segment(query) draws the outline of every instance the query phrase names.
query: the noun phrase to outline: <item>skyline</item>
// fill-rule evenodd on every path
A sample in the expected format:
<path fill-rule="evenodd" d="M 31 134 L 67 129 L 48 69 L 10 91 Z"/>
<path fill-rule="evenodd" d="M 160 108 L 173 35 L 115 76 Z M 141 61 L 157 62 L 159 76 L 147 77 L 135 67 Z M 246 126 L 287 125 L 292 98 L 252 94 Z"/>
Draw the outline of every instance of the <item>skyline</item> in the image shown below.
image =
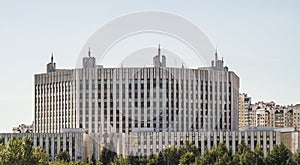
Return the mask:
<path fill-rule="evenodd" d="M 1 115 L 0 132 L 11 132 L 12 127 L 24 123 L 29 124 L 33 119 L 33 74 L 45 72 L 45 66 L 50 60 L 51 53 L 54 52 L 54 58 L 58 68 L 74 68 L 81 49 L 90 36 L 103 25 L 116 17 L 130 13 L 149 10 L 170 12 L 185 17 L 201 29 L 217 47 L 220 55 L 224 56 L 225 64 L 239 76 L 241 80 L 240 93 L 246 93 L 253 98 L 253 102 L 262 101 L 272 101 L 284 105 L 300 103 L 300 94 L 297 90 L 297 83 L 300 79 L 297 75 L 297 66 L 300 62 L 300 53 L 299 42 L 300 38 L 299 21 L 300 13 L 296 10 L 300 3 L 292 1 L 288 4 L 278 1 L 271 1 L 246 3 L 238 2 L 229 4 L 225 2 L 213 3 L 196 2 L 190 3 L 152 2 L 141 3 L 137 1 L 128 1 L 130 7 L 125 7 L 125 3 L 116 4 L 104 2 L 86 3 L 73 3 L 62 2 L 54 4 L 49 1 L 45 3 L 30 1 L 32 3 L 24 2 L 15 3 L 10 1 L 0 7 L 1 12 L 0 35 L 0 44 L 4 47 L 0 48 L 1 58 L 1 74 L 2 78 L 0 99 L 1 111 L 6 115 Z"/>

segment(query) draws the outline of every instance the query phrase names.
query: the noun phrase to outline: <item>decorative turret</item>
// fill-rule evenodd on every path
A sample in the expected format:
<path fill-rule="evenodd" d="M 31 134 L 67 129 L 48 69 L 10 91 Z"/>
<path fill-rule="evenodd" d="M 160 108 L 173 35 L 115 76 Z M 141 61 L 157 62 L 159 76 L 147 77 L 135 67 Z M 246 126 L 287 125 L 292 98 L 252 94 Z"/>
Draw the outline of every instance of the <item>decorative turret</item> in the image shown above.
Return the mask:
<path fill-rule="evenodd" d="M 216 70 L 224 70 L 224 62 L 222 57 L 222 60 L 220 60 L 218 59 L 218 55 L 217 48 L 215 54 L 215 58 L 216 59 L 212 60 L 211 64 L 211 68 L 212 68 Z"/>
<path fill-rule="evenodd" d="M 51 55 L 51 62 L 47 64 L 47 73 L 52 72 L 54 72 L 56 69 L 56 63 L 54 63 L 53 52 Z"/>
<path fill-rule="evenodd" d="M 88 53 L 88 57 L 84 57 L 83 60 L 83 68 L 95 68 L 96 66 L 96 59 L 93 57 L 91 57 L 91 51 L 89 47 Z"/>
<path fill-rule="evenodd" d="M 162 61 L 160 60 L 161 52 L 160 43 L 158 46 L 158 54 L 157 55 L 153 57 L 153 65 L 156 67 L 166 67 L 166 58 L 163 54 L 162 57 Z"/>

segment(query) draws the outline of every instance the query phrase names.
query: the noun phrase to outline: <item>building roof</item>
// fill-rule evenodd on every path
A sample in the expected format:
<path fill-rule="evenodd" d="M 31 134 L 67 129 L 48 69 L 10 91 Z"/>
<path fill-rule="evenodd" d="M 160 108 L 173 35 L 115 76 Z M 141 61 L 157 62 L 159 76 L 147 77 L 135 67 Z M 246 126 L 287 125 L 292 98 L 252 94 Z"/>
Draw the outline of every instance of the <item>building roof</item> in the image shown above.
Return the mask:
<path fill-rule="evenodd" d="M 241 131 L 272 131 L 287 132 L 293 132 L 297 130 L 293 127 L 277 128 L 276 128 L 269 126 L 261 127 L 245 126 L 246 127 L 242 127 L 238 130 Z"/>

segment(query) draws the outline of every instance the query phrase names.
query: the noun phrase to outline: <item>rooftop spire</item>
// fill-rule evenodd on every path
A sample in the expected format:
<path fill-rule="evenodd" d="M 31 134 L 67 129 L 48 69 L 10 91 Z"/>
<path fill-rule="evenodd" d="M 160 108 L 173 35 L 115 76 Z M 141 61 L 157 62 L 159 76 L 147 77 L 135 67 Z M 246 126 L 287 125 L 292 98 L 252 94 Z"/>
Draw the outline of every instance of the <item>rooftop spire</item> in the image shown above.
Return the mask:
<path fill-rule="evenodd" d="M 218 53 L 216 48 L 215 53 L 215 59 L 217 62 L 218 58 Z"/>
<path fill-rule="evenodd" d="M 158 56 L 160 57 L 161 52 L 160 45 L 159 43 L 158 48 Z"/>
<path fill-rule="evenodd" d="M 53 51 L 51 54 L 51 62 L 52 64 L 54 60 L 53 55 Z"/>
<path fill-rule="evenodd" d="M 91 53 L 90 48 L 89 46 L 88 55 L 90 57 L 91 57 Z"/>
<path fill-rule="evenodd" d="M 51 59 L 50 63 L 47 64 L 47 73 L 52 72 L 56 70 L 56 64 L 54 62 L 53 51 L 51 54 Z"/>

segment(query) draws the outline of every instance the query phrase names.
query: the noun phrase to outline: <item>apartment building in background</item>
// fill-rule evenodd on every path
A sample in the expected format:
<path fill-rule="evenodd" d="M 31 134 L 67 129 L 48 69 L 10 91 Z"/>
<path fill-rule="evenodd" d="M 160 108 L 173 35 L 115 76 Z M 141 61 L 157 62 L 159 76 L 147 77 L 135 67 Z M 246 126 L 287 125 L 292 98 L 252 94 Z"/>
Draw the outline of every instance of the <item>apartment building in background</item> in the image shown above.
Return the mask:
<path fill-rule="evenodd" d="M 240 94 L 239 109 L 239 123 L 240 123 L 239 127 L 249 126 L 258 127 L 271 127 L 278 128 L 293 127 L 297 129 L 295 130 L 300 130 L 300 104 L 284 106 L 280 105 L 278 105 L 274 102 L 259 102 L 252 104 L 250 103 L 252 102 L 246 102 L 246 100 L 251 100 L 251 97 L 247 97 L 247 94 L 242 93 L 244 94 Z"/>
<path fill-rule="evenodd" d="M 252 117 L 251 97 L 248 97 L 247 94 L 243 93 L 239 95 L 239 127 L 247 126 L 251 126 L 252 122 L 252 121 L 253 115 Z"/>

